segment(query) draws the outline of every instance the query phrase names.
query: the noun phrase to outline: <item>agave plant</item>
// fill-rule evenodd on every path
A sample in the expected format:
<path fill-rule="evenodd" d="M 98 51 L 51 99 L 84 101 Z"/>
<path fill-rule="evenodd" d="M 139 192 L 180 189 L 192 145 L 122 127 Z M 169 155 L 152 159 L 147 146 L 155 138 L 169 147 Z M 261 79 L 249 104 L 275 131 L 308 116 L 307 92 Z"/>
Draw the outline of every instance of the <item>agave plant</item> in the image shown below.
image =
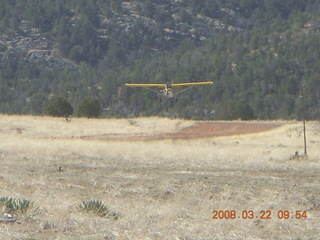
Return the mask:
<path fill-rule="evenodd" d="M 110 211 L 108 207 L 101 201 L 97 200 L 84 200 L 79 204 L 77 205 L 77 209 L 82 212 L 88 213 L 92 213 L 101 217 L 107 217 L 115 219 L 115 220 L 119 218 L 120 216 L 120 214 L 116 212 Z"/>
<path fill-rule="evenodd" d="M 6 204 L 9 200 L 11 198 L 7 197 L 0 197 L 0 208 L 1 208 L 6 205 Z"/>
<path fill-rule="evenodd" d="M 3 208 L 4 211 L 9 213 L 12 214 L 17 214 L 21 213 L 22 214 L 26 214 L 27 212 L 32 210 L 32 214 L 36 214 L 40 212 L 40 211 L 39 207 L 36 207 L 34 203 L 29 200 L 25 199 L 17 199 L 6 197 L 0 197 L 0 208 Z"/>

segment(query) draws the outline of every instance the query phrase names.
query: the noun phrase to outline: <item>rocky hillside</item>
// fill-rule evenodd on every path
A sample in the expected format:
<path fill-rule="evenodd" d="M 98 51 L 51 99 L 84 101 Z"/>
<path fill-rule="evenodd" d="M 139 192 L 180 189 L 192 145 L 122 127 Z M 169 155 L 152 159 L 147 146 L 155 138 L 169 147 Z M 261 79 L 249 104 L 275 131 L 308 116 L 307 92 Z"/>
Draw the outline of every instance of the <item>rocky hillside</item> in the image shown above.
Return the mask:
<path fill-rule="evenodd" d="M 18 31 L 14 33 L 7 34 L 3 34 L 0 38 L 0 43 L 6 52 L 2 52 L 1 57 L 2 61 L 6 61 L 6 55 L 8 54 L 15 58 L 23 57 L 33 64 L 39 67 L 45 67 L 51 69 L 74 69 L 78 66 L 74 62 L 63 57 L 60 51 L 55 46 L 55 40 L 49 34 L 43 33 L 37 28 L 30 28 L 26 26 L 28 22 L 24 22 L 26 23 L 21 24 Z"/>
<path fill-rule="evenodd" d="M 182 41 L 187 39 L 199 42 L 205 41 L 218 30 L 240 31 L 242 27 L 240 21 L 232 23 L 224 19 L 232 19 L 236 15 L 235 11 L 229 8 L 217 8 L 215 16 L 208 16 L 202 12 L 198 12 L 186 1 L 158 1 L 154 3 L 150 1 L 121 1 L 116 5 L 109 4 L 109 9 L 99 4 L 90 6 L 90 3 L 85 6 L 69 5 L 63 6 L 63 13 L 57 11 L 57 5 L 53 10 L 49 8 L 54 6 L 46 6 L 42 2 L 38 8 L 47 8 L 46 12 L 51 11 L 51 15 L 42 17 L 47 18 L 41 21 L 32 16 L 25 14 L 18 18 L 13 30 L 10 26 L 4 26 L 4 20 L 2 26 L 3 30 L 0 37 L 1 57 L 3 61 L 8 53 L 16 57 L 22 56 L 33 64 L 51 69 L 75 69 L 78 63 L 83 61 L 91 63 L 97 63 L 96 59 L 89 59 L 85 56 L 99 58 L 105 54 L 93 53 L 86 53 L 87 49 L 83 49 L 86 38 L 93 39 L 94 43 L 87 48 L 93 47 L 96 52 L 98 47 L 107 53 L 110 43 L 119 40 L 123 42 L 125 50 L 139 50 L 143 47 L 147 47 L 149 51 L 168 51 L 175 47 Z M 123 35 L 133 35 L 128 42 L 123 38 L 114 35 L 119 33 Z M 24 11 L 32 11 L 25 6 Z M 20 9 L 13 9 L 13 13 Z M 76 38 L 82 38 L 79 42 Z"/>

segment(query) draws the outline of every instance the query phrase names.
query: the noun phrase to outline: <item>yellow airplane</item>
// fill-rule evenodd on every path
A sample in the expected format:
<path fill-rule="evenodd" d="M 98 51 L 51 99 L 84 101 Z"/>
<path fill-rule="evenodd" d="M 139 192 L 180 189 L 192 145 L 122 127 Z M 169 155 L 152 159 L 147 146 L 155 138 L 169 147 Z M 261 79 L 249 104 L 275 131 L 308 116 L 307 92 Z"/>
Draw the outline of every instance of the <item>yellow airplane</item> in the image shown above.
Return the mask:
<path fill-rule="evenodd" d="M 204 82 L 198 82 L 182 83 L 162 84 L 157 84 L 159 83 L 152 84 L 130 83 L 125 83 L 125 86 L 130 87 L 143 87 L 153 91 L 159 94 L 163 93 L 165 97 L 170 98 L 171 98 L 189 89 L 194 86 L 203 85 L 211 85 L 214 83 L 211 81 L 208 81 Z M 174 88 L 184 88 L 184 89 L 174 94 L 173 89 Z M 157 91 L 152 88 L 163 88 L 159 91 Z"/>

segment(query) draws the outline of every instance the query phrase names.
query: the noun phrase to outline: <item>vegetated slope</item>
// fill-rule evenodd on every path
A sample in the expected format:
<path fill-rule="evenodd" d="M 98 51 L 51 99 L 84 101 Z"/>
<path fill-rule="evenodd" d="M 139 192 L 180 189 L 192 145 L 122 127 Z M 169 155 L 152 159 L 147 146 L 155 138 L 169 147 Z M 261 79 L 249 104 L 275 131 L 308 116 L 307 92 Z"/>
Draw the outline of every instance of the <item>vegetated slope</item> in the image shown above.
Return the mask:
<path fill-rule="evenodd" d="M 0 107 L 1 112 L 42 114 L 45 106 L 52 95 L 63 95 L 76 107 L 85 95 L 92 95 L 100 101 L 104 116 L 131 116 L 164 114 L 164 112 L 186 118 L 237 119 L 242 114 L 235 112 L 236 102 L 253 111 L 255 119 L 302 118 L 301 108 L 305 108 L 309 118 L 319 118 L 319 35 L 318 31 L 319 13 L 319 3 L 313 0 L 303 1 L 256 1 L 250 0 L 230 1 L 114 1 L 29 1 L 2 1 L 0 23 L 1 32 L 0 41 L 1 72 L 0 77 L 1 84 Z M 196 88 L 184 93 L 176 104 L 168 102 L 159 103 L 159 99 L 153 93 L 138 89 L 130 90 L 123 87 L 123 82 L 177 82 L 211 80 L 216 83 L 210 88 Z M 305 84 L 304 102 L 299 98 Z"/>

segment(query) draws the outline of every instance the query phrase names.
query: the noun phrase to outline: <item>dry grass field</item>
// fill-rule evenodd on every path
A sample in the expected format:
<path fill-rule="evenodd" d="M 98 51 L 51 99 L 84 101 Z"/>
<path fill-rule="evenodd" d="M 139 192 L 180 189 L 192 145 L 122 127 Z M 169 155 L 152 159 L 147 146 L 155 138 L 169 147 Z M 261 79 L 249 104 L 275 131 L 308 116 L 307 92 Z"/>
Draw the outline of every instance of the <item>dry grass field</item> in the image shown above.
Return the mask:
<path fill-rule="evenodd" d="M 308 158 L 303 157 L 303 138 L 301 122 L 245 122 L 211 123 L 198 128 L 200 123 L 178 119 L 172 120 L 162 118 L 112 119 L 73 119 L 69 122 L 59 118 L 0 115 L 0 184 L 0 197 L 11 197 L 17 199 L 29 199 L 41 210 L 36 212 L 31 209 L 24 213 L 16 212 L 17 220 L 13 223 L 0 223 L 0 239 L 24 240 L 41 239 L 172 239 L 196 240 L 201 239 L 295 239 L 319 239 L 320 233 L 320 126 L 319 122 L 307 122 Z M 89 199 L 102 201 L 112 211 L 118 213 L 119 219 L 79 211 L 77 204 Z M 212 219 L 215 211 L 236 211 L 235 219 Z M 193 138 L 177 137 L 180 133 L 197 134 L 197 130 L 209 133 Z M 278 216 L 278 211 L 289 211 L 290 215 L 288 219 Z M 297 210 L 307 214 L 306 218 L 295 219 Z M 267 127 L 256 129 L 253 134 L 249 129 L 262 124 Z M 244 219 L 249 211 L 253 211 L 254 215 L 252 219 Z M 5 206 L 0 207 L 0 220 L 5 214 Z M 245 132 L 240 130 L 245 128 L 249 130 Z M 293 156 L 297 150 L 299 155 Z M 218 130 L 222 134 L 215 134 Z"/>

